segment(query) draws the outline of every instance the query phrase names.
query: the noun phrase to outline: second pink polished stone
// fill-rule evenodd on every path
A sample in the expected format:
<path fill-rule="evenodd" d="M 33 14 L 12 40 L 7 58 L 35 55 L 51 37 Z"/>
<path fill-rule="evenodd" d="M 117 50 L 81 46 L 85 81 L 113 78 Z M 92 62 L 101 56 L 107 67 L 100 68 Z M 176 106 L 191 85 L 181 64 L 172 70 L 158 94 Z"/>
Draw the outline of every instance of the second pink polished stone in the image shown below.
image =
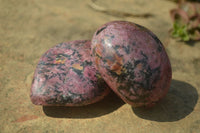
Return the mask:
<path fill-rule="evenodd" d="M 134 23 L 122 21 L 113 21 L 115 22 L 110 22 L 100 27 L 95 33 L 92 40 L 92 46 L 91 53 L 93 56 L 94 61 L 101 75 L 107 83 L 113 90 L 116 93 L 126 102 L 136 107 L 139 106 L 152 106 L 166 95 L 170 86 L 172 75 L 171 67 L 169 59 L 163 45 L 160 41 L 152 32 L 145 28 L 141 26 Z"/>
<path fill-rule="evenodd" d="M 91 60 L 90 51 L 91 42 L 84 40 L 80 40 L 78 41 L 73 41 L 69 42 L 61 43 L 50 49 L 41 57 L 39 62 L 35 71 L 34 77 L 31 89 L 31 99 L 34 104 L 39 105 L 47 105 L 52 106 L 56 105 L 59 106 L 63 105 L 64 106 L 80 106 L 89 104 L 94 103 L 104 98 L 110 91 L 109 87 L 107 85 L 101 77 L 99 73 L 95 68 Z"/>

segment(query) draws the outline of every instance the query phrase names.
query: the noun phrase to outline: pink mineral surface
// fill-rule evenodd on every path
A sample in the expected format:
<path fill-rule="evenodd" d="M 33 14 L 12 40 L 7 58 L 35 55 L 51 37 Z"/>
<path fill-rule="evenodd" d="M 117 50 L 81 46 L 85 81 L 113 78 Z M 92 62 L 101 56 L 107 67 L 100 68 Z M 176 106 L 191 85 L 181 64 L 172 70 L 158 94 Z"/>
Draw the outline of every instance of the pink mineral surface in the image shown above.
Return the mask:
<path fill-rule="evenodd" d="M 131 22 L 119 21 L 114 21 L 103 25 L 96 31 L 94 35 L 92 40 L 91 53 L 96 66 L 101 74 L 103 78 L 112 89 L 116 93 L 126 102 L 130 104 L 135 107 L 142 106 L 147 106 L 149 107 L 153 105 L 167 94 L 170 84 L 172 76 L 172 72 L 170 62 L 164 47 L 158 38 L 149 30 L 137 24 Z"/>
<path fill-rule="evenodd" d="M 53 105 L 76 106 L 80 106 L 90 104 L 96 102 L 100 100 L 109 93 L 110 89 L 109 88 L 101 77 L 99 73 L 95 68 L 91 60 L 90 51 L 91 41 L 81 40 L 79 41 L 73 41 L 69 42 L 61 43 L 50 49 L 40 58 L 39 62 L 35 71 L 34 78 L 32 83 L 31 92 L 30 96 L 33 103 L 37 105 Z"/>

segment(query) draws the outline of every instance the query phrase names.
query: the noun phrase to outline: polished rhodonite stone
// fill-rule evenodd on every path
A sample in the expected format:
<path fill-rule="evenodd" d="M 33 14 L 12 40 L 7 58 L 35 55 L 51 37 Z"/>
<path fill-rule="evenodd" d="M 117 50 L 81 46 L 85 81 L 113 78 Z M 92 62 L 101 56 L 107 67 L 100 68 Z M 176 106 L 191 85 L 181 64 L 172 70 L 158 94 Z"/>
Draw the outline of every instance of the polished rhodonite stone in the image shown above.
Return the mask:
<path fill-rule="evenodd" d="M 90 51 L 91 42 L 82 40 L 83 41 L 76 41 L 61 43 L 50 49 L 42 56 L 39 62 L 35 71 L 34 77 L 31 90 L 31 99 L 34 104 L 39 105 L 57 105 L 74 106 L 78 106 L 90 104 L 101 100 L 104 96 L 108 94 L 110 90 L 104 81 L 101 77 L 99 73 L 95 68 L 91 60 Z"/>
<path fill-rule="evenodd" d="M 101 75 L 110 87 L 126 102 L 134 106 L 152 106 L 158 101 L 165 96 L 169 89 L 172 75 L 171 67 L 169 59 L 163 45 L 160 41 L 152 32 L 145 28 L 137 24 L 129 22 L 121 21 L 113 21 L 115 22 L 110 22 L 100 27 L 95 33 L 92 40 L 91 53 L 94 61 Z"/>

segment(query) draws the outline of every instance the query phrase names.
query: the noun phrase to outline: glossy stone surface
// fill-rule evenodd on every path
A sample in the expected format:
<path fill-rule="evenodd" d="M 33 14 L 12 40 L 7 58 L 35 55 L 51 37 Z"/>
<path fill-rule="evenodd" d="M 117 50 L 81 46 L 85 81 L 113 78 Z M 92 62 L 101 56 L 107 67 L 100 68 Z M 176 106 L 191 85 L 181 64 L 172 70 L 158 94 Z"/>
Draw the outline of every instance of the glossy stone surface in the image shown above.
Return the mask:
<path fill-rule="evenodd" d="M 74 106 L 78 106 L 90 104 L 98 101 L 108 94 L 110 90 L 98 72 L 95 68 L 92 62 L 91 63 L 90 48 L 91 42 L 82 40 L 83 41 L 76 41 L 61 43 L 50 49 L 42 56 L 38 64 L 35 72 L 31 90 L 31 99 L 34 104 L 39 105 L 57 105 Z"/>
<path fill-rule="evenodd" d="M 101 75 L 110 87 L 126 102 L 136 107 L 139 106 L 146 106 L 151 107 L 158 101 L 165 96 L 169 89 L 172 76 L 172 72 L 170 62 L 166 52 L 161 42 L 152 32 L 145 28 L 139 25 L 130 22 L 120 21 L 114 21 L 103 25 L 96 31 L 93 37 L 92 42 L 92 46 L 91 53 L 94 57 L 94 61 Z"/>

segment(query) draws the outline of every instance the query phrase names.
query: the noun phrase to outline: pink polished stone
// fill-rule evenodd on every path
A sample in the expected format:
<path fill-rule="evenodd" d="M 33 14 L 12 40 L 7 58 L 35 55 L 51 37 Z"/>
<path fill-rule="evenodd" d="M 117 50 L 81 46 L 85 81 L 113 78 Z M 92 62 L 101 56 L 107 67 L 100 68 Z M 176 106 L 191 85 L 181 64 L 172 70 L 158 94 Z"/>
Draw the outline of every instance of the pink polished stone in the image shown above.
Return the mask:
<path fill-rule="evenodd" d="M 35 72 L 31 90 L 31 100 L 33 104 L 40 105 L 53 105 L 76 106 L 80 106 L 90 104 L 98 101 L 104 98 L 108 94 L 110 90 L 109 88 L 101 77 L 99 73 L 95 68 L 91 61 L 90 50 L 91 41 L 80 40 L 82 41 L 76 41 L 61 43 L 50 49 L 42 56 L 38 64 Z"/>
<path fill-rule="evenodd" d="M 100 27 L 95 33 L 92 40 L 91 53 L 94 57 L 94 61 L 101 75 L 110 87 L 126 102 L 135 107 L 140 106 L 146 106 L 151 107 L 158 101 L 165 96 L 169 89 L 172 76 L 172 74 L 170 62 L 166 52 L 162 44 L 158 38 L 149 30 L 139 25 L 130 22 L 120 21 L 113 21 L 115 22 L 110 22 Z"/>

